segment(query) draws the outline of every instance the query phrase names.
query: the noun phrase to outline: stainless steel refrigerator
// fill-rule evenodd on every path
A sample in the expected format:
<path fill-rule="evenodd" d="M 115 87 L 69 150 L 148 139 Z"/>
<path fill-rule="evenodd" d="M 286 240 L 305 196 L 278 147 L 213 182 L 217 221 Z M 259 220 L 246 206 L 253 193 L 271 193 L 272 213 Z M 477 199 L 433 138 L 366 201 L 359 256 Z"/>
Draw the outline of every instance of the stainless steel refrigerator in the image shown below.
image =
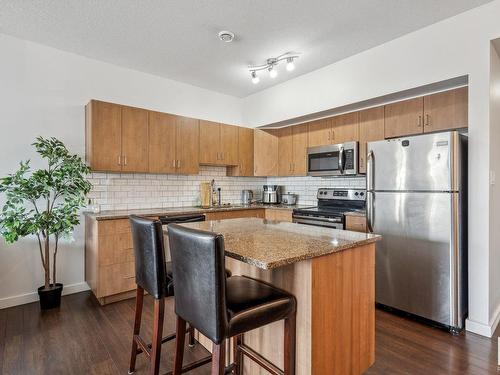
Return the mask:
<path fill-rule="evenodd" d="M 376 302 L 447 326 L 452 331 L 462 330 L 467 312 L 467 137 L 456 132 L 439 133 L 414 136 L 368 143 L 367 174 L 367 221 L 369 230 L 383 236 L 376 249 Z"/>

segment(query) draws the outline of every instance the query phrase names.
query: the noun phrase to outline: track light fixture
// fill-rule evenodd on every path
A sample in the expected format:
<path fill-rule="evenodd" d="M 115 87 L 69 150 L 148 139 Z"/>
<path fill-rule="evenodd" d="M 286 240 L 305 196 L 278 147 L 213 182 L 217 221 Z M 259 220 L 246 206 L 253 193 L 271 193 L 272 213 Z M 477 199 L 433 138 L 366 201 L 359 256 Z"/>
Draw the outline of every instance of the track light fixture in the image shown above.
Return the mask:
<path fill-rule="evenodd" d="M 248 68 L 251 74 L 252 82 L 256 85 L 260 80 L 256 72 L 260 71 L 267 70 L 271 79 L 276 78 L 278 73 L 277 68 L 278 64 L 282 61 L 286 61 L 286 71 L 293 71 L 295 68 L 294 60 L 300 56 L 300 53 L 293 52 L 289 52 L 274 58 L 268 58 L 265 64 L 254 66 L 249 66 Z"/>

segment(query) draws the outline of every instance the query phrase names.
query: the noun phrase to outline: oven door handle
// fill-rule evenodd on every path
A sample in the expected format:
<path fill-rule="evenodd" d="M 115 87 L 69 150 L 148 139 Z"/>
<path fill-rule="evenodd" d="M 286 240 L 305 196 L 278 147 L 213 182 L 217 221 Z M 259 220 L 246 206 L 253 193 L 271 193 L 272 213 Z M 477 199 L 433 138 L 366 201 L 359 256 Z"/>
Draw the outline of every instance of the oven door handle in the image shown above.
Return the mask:
<path fill-rule="evenodd" d="M 342 223 L 342 219 L 338 219 L 338 218 L 335 219 L 323 218 L 311 216 L 297 215 L 293 215 L 293 219 L 299 219 L 312 220 L 324 222 L 335 223 Z"/>
<path fill-rule="evenodd" d="M 344 156 L 345 155 L 344 151 L 344 147 L 342 146 L 340 146 L 339 153 L 339 169 L 341 174 L 344 174 L 345 159 Z"/>

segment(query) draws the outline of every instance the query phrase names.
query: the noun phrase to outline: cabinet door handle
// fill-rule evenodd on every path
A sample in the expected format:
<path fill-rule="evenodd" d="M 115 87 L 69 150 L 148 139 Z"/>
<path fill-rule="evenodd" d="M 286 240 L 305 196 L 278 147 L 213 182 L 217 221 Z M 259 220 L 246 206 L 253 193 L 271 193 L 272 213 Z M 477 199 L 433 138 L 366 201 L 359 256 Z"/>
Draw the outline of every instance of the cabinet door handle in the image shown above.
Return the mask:
<path fill-rule="evenodd" d="M 364 157 L 360 156 L 360 167 L 364 166 L 363 165 L 363 158 Z"/>
<path fill-rule="evenodd" d="M 119 155 L 118 158 L 118 165 L 122 166 L 121 165 L 121 155 Z"/>
<path fill-rule="evenodd" d="M 430 115 L 428 114 L 426 114 L 425 125 L 426 126 L 430 126 Z"/>
<path fill-rule="evenodd" d="M 180 160 L 177 160 L 177 168 L 180 168 L 181 164 Z"/>
<path fill-rule="evenodd" d="M 328 141 L 332 140 L 331 139 L 331 132 L 329 129 L 328 134 Z"/>
<path fill-rule="evenodd" d="M 124 158 L 124 166 L 127 166 L 127 156 L 126 155 L 122 158 Z"/>
<path fill-rule="evenodd" d="M 124 279 L 130 279 L 135 278 L 135 275 L 132 275 L 128 276 L 123 276 Z"/>
<path fill-rule="evenodd" d="M 335 139 L 335 131 L 333 130 L 331 131 L 332 135 L 332 139 L 330 140 L 334 141 Z"/>
<path fill-rule="evenodd" d="M 176 162 L 175 158 L 172 162 L 172 167 L 175 168 L 176 168 Z"/>
<path fill-rule="evenodd" d="M 418 122 L 417 127 L 421 127 L 422 125 L 422 115 L 419 115 L 418 118 Z"/>

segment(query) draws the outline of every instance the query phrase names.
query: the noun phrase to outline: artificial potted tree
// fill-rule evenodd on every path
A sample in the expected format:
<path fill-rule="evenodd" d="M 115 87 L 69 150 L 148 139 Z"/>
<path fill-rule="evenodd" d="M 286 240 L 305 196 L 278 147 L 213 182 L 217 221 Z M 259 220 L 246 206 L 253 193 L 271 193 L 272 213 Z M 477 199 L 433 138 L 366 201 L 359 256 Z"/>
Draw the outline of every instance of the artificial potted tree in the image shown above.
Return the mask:
<path fill-rule="evenodd" d="M 0 233 L 7 243 L 13 243 L 24 236 L 35 236 L 38 241 L 39 250 L 45 277 L 44 285 L 38 288 L 41 309 L 47 309 L 58 307 L 60 303 L 63 284 L 57 283 L 56 274 L 56 263 L 59 240 L 65 236 L 71 235 L 75 226 L 79 224 L 80 218 L 80 209 L 85 206 L 85 198 L 91 188 L 91 184 L 85 179 L 90 170 L 78 155 L 71 155 L 63 143 L 55 138 L 49 138 L 37 137 L 33 145 L 40 156 L 47 161 L 48 165 L 47 169 L 30 170 L 30 161 L 21 162 L 18 170 L 14 173 L 0 179 L 0 191 L 5 194 L 6 202 L 0 215 Z"/>

